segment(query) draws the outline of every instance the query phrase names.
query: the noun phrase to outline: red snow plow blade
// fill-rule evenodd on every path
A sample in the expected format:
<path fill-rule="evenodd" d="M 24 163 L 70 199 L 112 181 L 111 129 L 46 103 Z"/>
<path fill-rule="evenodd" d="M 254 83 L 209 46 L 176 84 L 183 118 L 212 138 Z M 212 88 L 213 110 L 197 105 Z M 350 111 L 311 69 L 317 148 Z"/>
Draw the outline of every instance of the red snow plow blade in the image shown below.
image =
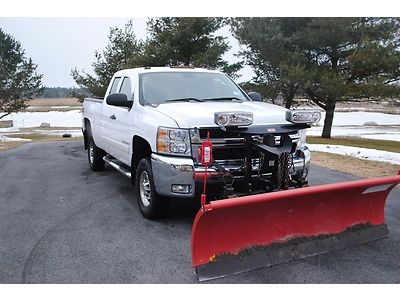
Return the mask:
<path fill-rule="evenodd" d="M 252 270 L 330 251 L 386 237 L 388 233 L 384 218 L 384 207 L 388 195 L 395 185 L 400 183 L 400 170 L 397 176 L 384 177 L 318 186 L 212 201 L 197 212 L 192 231 L 192 263 L 201 281 Z"/>

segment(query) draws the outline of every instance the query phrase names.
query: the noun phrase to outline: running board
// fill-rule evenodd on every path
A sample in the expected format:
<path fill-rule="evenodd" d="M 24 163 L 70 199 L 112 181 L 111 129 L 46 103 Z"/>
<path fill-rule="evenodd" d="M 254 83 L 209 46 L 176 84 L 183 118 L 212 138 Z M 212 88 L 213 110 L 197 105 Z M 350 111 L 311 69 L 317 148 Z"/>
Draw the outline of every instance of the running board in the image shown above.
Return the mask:
<path fill-rule="evenodd" d="M 118 171 L 124 175 L 129 178 L 131 178 L 131 171 L 128 169 L 130 168 L 116 159 L 111 157 L 108 155 L 107 155 L 103 157 L 103 160 L 110 165 L 110 166 Z"/>

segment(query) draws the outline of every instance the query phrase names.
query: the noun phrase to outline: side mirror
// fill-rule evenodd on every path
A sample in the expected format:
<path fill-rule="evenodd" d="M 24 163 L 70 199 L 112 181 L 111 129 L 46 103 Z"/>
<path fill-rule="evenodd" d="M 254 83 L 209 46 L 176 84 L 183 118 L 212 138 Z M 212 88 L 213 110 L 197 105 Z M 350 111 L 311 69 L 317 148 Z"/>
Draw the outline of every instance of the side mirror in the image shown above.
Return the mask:
<path fill-rule="evenodd" d="M 256 92 L 249 92 L 248 95 L 253 101 L 256 101 L 261 102 L 262 101 L 262 97 L 260 93 Z"/>
<path fill-rule="evenodd" d="M 123 107 L 132 108 L 133 104 L 133 101 L 128 101 L 126 94 L 119 93 L 115 93 L 107 96 L 106 101 L 107 104 L 113 106 Z"/>

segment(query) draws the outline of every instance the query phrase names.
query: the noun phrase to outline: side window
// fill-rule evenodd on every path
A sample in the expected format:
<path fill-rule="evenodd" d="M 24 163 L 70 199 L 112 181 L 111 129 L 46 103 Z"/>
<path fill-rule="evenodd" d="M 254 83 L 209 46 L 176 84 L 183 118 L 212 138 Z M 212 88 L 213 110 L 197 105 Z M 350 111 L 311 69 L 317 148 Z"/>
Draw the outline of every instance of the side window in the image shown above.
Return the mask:
<path fill-rule="evenodd" d="M 128 100 L 132 100 L 133 98 L 131 85 L 131 81 L 128 77 L 124 77 L 123 80 L 120 91 L 120 93 L 125 94 L 127 96 Z"/>
<path fill-rule="evenodd" d="M 117 77 L 115 78 L 110 91 L 110 94 L 116 93 L 117 89 L 119 83 L 121 78 L 119 77 Z"/>

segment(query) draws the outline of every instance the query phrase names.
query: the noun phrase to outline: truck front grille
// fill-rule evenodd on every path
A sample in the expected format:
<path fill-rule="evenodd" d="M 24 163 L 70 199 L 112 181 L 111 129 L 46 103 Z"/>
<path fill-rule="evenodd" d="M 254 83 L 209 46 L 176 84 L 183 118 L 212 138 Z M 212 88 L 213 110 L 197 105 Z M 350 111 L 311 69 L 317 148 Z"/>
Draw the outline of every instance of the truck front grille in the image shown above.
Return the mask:
<path fill-rule="evenodd" d="M 213 145 L 213 157 L 216 163 L 228 170 L 238 170 L 244 166 L 245 149 L 244 144 L 244 135 L 240 133 L 234 133 L 222 130 L 219 128 L 209 128 L 199 129 L 200 137 L 201 141 L 198 143 L 192 143 L 192 151 L 195 165 L 199 165 L 198 158 L 198 152 L 202 142 L 207 138 L 207 133 L 210 132 L 210 138 Z M 297 146 L 299 140 L 299 136 L 297 132 L 288 135 L 292 138 L 292 152 L 294 152 Z M 253 169 L 258 169 L 259 163 L 259 151 L 253 150 L 252 154 L 253 160 Z M 274 145 L 269 145 L 277 147 L 280 146 L 281 134 L 277 133 L 274 136 Z M 256 135 L 251 137 L 262 142 L 263 138 L 261 135 Z"/>

